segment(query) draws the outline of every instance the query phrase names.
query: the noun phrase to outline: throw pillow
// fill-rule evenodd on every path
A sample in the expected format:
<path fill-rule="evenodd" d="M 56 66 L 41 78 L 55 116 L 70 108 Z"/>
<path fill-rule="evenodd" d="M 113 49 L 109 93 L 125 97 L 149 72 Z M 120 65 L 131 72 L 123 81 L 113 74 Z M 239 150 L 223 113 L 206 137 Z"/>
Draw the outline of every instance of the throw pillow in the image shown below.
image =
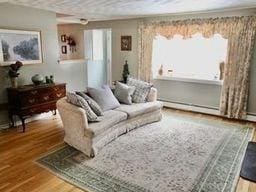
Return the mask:
<path fill-rule="evenodd" d="M 132 104 L 132 96 L 135 90 L 135 87 L 133 86 L 129 86 L 125 84 L 118 82 L 116 82 L 116 85 L 114 93 L 115 97 L 117 98 L 119 102 L 130 105 Z"/>
<path fill-rule="evenodd" d="M 146 99 L 149 93 L 152 86 L 152 85 L 146 82 L 131 78 L 128 78 L 127 85 L 130 86 L 135 86 L 135 90 L 132 96 L 132 101 L 135 103 L 142 103 L 146 102 Z"/>
<path fill-rule="evenodd" d="M 76 94 L 84 98 L 87 102 L 91 108 L 97 116 L 102 116 L 103 114 L 103 112 L 99 105 L 98 105 L 96 101 L 95 101 L 84 92 L 76 92 Z"/>
<path fill-rule="evenodd" d="M 88 121 L 92 122 L 96 122 L 100 121 L 100 120 L 90 107 L 88 103 L 87 103 L 85 99 L 84 99 L 80 96 L 74 93 L 69 93 L 69 92 L 66 94 L 67 98 L 67 102 L 71 103 L 71 104 L 75 105 L 84 109 L 86 113 Z"/>
<path fill-rule="evenodd" d="M 96 101 L 103 111 L 105 111 L 109 110 L 114 109 L 120 106 L 120 104 L 113 94 L 109 86 L 105 85 L 98 89 L 94 88 L 90 88 L 90 87 L 87 89 L 90 96 Z"/>

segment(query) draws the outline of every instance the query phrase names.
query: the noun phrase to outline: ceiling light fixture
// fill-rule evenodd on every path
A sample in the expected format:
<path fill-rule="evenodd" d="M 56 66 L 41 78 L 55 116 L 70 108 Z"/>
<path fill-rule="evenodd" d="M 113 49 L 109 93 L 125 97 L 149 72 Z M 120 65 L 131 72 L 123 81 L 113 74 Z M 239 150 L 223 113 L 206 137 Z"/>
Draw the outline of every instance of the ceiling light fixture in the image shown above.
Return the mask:
<path fill-rule="evenodd" d="M 87 25 L 88 24 L 88 20 L 86 19 L 80 19 L 80 23 L 83 25 Z"/>

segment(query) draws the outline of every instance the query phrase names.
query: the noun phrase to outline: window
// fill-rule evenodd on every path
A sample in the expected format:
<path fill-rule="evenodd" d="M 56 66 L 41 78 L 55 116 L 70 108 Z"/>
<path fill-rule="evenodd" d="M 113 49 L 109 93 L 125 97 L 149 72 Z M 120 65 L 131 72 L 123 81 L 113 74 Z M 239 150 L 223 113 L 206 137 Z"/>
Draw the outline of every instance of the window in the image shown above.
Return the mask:
<path fill-rule="evenodd" d="M 161 72 L 161 67 L 163 72 L 162 76 L 166 77 L 187 78 L 192 79 L 207 80 L 211 80 L 218 81 L 221 79 L 223 66 L 226 60 L 227 52 L 227 47 L 228 41 L 221 36 L 222 35 L 216 34 L 210 38 L 204 38 L 201 33 L 197 33 L 188 39 L 183 39 L 182 35 L 176 35 L 171 39 L 167 39 L 161 35 L 156 36 L 153 42 L 152 67 L 153 73 L 153 77 L 157 78 Z"/>

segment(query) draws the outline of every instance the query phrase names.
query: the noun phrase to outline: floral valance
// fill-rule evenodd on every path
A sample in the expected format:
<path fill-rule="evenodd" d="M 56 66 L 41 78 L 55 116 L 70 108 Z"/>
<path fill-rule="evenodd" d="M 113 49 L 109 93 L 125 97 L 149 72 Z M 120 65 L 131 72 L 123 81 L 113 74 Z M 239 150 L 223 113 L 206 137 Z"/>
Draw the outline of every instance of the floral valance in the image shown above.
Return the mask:
<path fill-rule="evenodd" d="M 217 33 L 221 34 L 224 38 L 228 38 L 231 35 L 240 32 L 235 29 L 240 29 L 245 22 L 248 25 L 253 25 L 256 21 L 255 16 L 244 16 L 242 17 L 225 17 L 221 18 L 199 19 L 191 19 L 187 20 L 169 21 L 144 22 L 138 27 L 143 33 L 148 35 L 152 37 L 153 36 L 159 35 L 163 36 L 167 38 L 171 38 L 177 34 L 181 35 L 185 38 L 189 38 L 193 35 L 199 32 L 205 37 L 208 38 L 212 36 Z"/>

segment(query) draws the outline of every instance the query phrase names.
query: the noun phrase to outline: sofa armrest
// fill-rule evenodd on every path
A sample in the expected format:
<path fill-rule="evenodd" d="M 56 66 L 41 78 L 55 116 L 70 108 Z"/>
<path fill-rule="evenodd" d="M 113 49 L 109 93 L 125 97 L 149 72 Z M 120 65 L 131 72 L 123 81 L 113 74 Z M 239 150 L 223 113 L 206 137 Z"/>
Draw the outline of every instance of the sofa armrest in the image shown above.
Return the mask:
<path fill-rule="evenodd" d="M 157 89 L 153 87 L 152 87 L 148 95 L 146 100 L 148 101 L 146 102 L 152 102 L 157 100 Z"/>
<path fill-rule="evenodd" d="M 62 120 L 63 125 L 65 132 L 65 136 L 71 137 L 73 138 L 76 136 L 80 136 L 80 137 L 85 135 L 85 131 L 88 127 L 88 122 L 85 110 L 81 108 L 71 104 L 66 101 L 66 98 L 61 98 L 57 103 L 57 108 L 59 112 L 60 116 Z"/>

